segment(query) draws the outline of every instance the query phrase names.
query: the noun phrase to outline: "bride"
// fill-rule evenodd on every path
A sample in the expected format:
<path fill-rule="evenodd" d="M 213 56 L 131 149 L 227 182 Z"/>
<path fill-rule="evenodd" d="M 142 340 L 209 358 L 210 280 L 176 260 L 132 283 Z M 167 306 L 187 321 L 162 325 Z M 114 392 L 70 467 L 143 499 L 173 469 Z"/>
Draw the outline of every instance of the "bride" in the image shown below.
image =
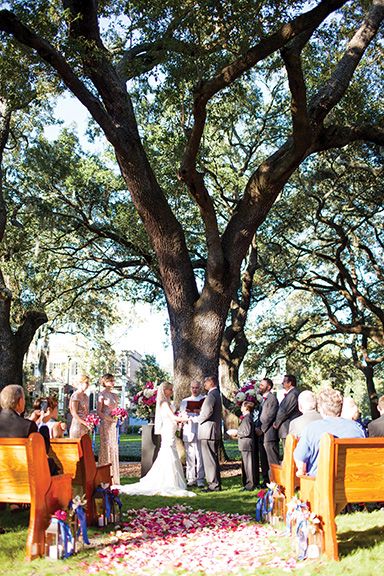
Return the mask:
<path fill-rule="evenodd" d="M 186 489 L 186 483 L 181 463 L 176 448 L 176 429 L 178 423 L 187 421 L 187 417 L 180 417 L 175 415 L 171 401 L 173 390 L 173 385 L 168 382 L 163 382 L 160 386 L 157 393 L 155 419 L 155 434 L 161 434 L 161 446 L 157 457 L 148 473 L 137 483 L 125 485 L 116 485 L 111 487 L 117 489 L 124 494 L 135 495 L 185 496 L 192 497 L 196 494 Z"/>

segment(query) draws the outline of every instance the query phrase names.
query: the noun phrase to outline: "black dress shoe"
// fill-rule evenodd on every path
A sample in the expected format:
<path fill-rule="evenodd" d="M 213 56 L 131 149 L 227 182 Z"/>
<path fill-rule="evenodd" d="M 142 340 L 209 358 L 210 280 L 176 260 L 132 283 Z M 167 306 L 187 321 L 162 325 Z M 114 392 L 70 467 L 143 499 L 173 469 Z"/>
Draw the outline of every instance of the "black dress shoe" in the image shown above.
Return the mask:
<path fill-rule="evenodd" d="M 218 488 L 209 489 L 211 488 L 206 488 L 202 489 L 202 492 L 206 493 L 211 492 L 216 492 L 221 491 L 221 487 L 216 487 Z"/>

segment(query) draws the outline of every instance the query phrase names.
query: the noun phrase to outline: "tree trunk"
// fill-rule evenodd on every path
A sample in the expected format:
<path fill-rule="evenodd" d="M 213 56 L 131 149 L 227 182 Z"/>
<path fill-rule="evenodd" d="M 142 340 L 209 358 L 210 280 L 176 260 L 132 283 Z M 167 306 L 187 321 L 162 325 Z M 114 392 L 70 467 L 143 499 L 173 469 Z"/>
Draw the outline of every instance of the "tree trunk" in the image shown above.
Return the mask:
<path fill-rule="evenodd" d="M 192 309 L 182 310 L 175 315 L 175 308 L 172 304 L 172 295 L 168 303 L 174 359 L 175 400 L 177 404 L 184 397 L 189 395 L 191 381 L 195 379 L 203 382 L 204 378 L 211 375 L 218 376 L 219 354 L 220 344 L 224 328 L 227 310 L 226 302 L 231 297 L 222 290 L 220 297 L 208 302 L 207 306 L 196 306 L 197 310 Z"/>
<path fill-rule="evenodd" d="M 371 416 L 373 420 L 381 416 L 378 410 L 378 397 L 374 382 L 374 365 L 368 364 L 362 368 L 366 381 L 367 390 L 370 404 Z"/>
<path fill-rule="evenodd" d="M 0 390 L 9 384 L 23 384 L 23 360 L 25 355 L 37 329 L 48 320 L 45 313 L 31 311 L 26 314 L 23 322 L 19 327 L 16 332 L 13 332 L 10 322 L 11 293 L 5 285 L 1 271 L 0 272 Z"/>

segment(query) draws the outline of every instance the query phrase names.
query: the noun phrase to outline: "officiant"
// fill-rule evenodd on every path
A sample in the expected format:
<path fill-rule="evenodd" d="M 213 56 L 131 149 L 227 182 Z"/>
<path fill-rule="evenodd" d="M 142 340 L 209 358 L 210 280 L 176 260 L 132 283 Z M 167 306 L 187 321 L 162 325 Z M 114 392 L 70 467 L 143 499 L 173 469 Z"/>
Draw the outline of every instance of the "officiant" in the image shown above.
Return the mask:
<path fill-rule="evenodd" d="M 196 485 L 200 487 L 204 487 L 205 478 L 201 447 L 201 442 L 198 438 L 198 427 L 197 418 L 200 413 L 200 409 L 205 397 L 202 393 L 202 387 L 200 381 L 192 381 L 190 387 L 191 391 L 191 395 L 181 401 L 180 408 L 180 412 L 186 412 L 189 418 L 188 422 L 183 424 L 183 430 L 182 437 L 186 452 L 186 478 L 188 487 Z"/>

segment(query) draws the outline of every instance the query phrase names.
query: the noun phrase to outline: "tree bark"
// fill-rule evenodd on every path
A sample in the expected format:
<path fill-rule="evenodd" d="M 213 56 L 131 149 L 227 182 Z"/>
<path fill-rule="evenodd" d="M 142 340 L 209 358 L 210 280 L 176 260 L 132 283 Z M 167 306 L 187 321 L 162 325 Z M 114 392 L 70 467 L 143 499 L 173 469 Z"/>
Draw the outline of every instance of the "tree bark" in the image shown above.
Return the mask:
<path fill-rule="evenodd" d="M 362 371 L 365 377 L 368 395 L 369 400 L 370 404 L 371 416 L 373 420 L 381 416 L 378 410 L 378 395 L 375 387 L 374 378 L 374 365 L 368 364 L 365 366 L 360 368 Z"/>

